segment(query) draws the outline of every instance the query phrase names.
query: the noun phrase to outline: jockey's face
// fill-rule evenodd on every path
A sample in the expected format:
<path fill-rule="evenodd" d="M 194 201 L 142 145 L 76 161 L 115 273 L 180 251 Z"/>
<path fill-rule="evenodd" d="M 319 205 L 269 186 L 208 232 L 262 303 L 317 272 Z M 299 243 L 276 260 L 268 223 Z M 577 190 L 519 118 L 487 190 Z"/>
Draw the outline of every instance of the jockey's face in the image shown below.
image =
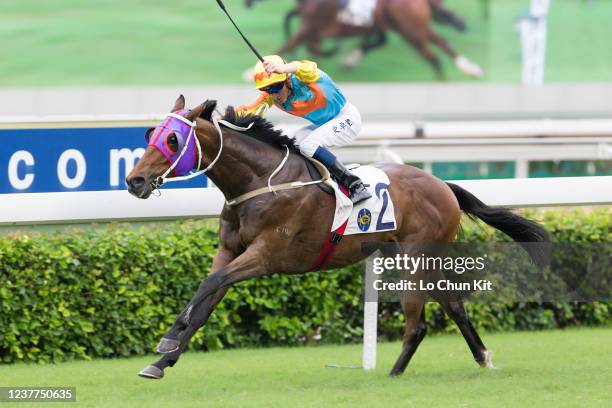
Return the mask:
<path fill-rule="evenodd" d="M 281 104 L 285 102 L 288 98 L 290 95 L 291 91 L 286 82 L 279 92 L 271 93 L 270 94 L 274 99 L 277 103 Z"/>

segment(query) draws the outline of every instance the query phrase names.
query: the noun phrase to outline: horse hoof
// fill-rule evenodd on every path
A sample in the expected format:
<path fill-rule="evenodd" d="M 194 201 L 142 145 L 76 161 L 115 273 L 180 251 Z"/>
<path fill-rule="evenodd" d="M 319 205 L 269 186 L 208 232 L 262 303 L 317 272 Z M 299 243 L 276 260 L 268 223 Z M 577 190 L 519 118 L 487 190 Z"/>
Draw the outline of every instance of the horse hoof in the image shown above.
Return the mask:
<path fill-rule="evenodd" d="M 402 376 L 403 372 L 398 371 L 394 370 L 392 370 L 389 374 L 389 378 L 397 378 L 401 376 Z"/>
<path fill-rule="evenodd" d="M 180 341 L 178 339 L 174 339 L 162 338 L 156 348 L 157 353 L 167 354 L 178 350 L 180 345 Z"/>
<path fill-rule="evenodd" d="M 486 368 L 493 369 L 494 367 L 492 361 L 492 351 L 488 350 L 484 350 L 484 357 L 483 361 L 478 362 L 481 368 Z"/>
<path fill-rule="evenodd" d="M 474 63 L 467 58 L 460 55 L 455 58 L 455 64 L 460 71 L 469 76 L 476 78 L 481 78 L 484 74 L 484 73 L 479 65 Z"/>
<path fill-rule="evenodd" d="M 341 64 L 342 68 L 347 69 L 352 69 L 356 67 L 361 60 L 363 56 L 363 51 L 360 50 L 362 49 L 356 49 L 344 58 Z"/>
<path fill-rule="evenodd" d="M 138 375 L 141 377 L 149 379 L 162 379 L 164 375 L 164 371 L 153 365 L 149 365 L 149 366 L 139 372 Z"/>

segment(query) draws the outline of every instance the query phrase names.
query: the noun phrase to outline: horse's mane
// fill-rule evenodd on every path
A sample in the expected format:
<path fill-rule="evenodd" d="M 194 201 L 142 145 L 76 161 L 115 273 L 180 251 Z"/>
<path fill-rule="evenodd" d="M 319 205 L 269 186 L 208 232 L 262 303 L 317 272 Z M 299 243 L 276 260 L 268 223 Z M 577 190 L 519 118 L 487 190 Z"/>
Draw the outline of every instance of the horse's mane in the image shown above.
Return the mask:
<path fill-rule="evenodd" d="M 223 119 L 239 127 L 248 127 L 251 123 L 252 125 L 248 130 L 241 133 L 270 145 L 278 147 L 287 146 L 291 151 L 296 152 L 300 149 L 295 145 L 295 140 L 283 134 L 281 130 L 274 129 L 273 124 L 259 115 L 238 115 L 232 106 L 227 106 Z M 211 121 L 212 114 L 217 105 L 217 100 L 208 100 L 204 102 L 204 109 L 200 117 L 206 120 Z"/>

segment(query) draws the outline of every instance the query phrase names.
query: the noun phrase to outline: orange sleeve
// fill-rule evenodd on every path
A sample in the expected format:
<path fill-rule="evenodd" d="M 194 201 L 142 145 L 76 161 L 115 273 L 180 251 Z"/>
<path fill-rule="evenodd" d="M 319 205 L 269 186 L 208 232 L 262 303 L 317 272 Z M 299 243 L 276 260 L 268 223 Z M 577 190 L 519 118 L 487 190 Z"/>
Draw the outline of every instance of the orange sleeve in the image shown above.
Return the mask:
<path fill-rule="evenodd" d="M 273 105 L 273 101 L 271 96 L 264 92 L 261 92 L 259 96 L 254 102 L 249 105 L 244 105 L 238 106 L 235 110 L 237 114 L 242 115 L 247 115 L 252 114 L 262 116 L 269 107 Z"/>

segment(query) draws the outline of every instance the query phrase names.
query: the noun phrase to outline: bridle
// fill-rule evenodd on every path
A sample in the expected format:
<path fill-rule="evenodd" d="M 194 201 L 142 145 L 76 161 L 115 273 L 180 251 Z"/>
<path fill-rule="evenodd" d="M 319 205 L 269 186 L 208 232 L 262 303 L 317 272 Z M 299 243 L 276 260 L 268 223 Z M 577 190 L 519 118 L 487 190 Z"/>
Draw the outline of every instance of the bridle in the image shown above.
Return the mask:
<path fill-rule="evenodd" d="M 201 145 L 196 133 L 197 126 L 196 121 L 191 121 L 184 117 L 174 112 L 167 114 L 166 118 L 170 117 L 173 120 L 178 120 L 189 126 L 190 130 L 186 141 L 178 157 L 174 160 L 166 171 L 162 175 L 157 177 L 152 183 L 154 190 L 157 190 L 165 183 L 176 181 L 185 181 L 203 174 L 211 170 L 221 156 L 223 149 L 223 134 L 220 125 L 222 124 L 225 126 L 238 131 L 248 131 L 254 123 L 250 123 L 248 127 L 240 127 L 221 119 L 212 118 L 212 122 L 218 133 L 220 142 L 219 146 L 219 150 L 216 156 L 205 169 L 200 170 L 203 152 Z M 177 167 L 189 148 L 192 138 L 194 141 L 198 154 L 196 171 L 187 174 L 174 177 L 166 177 Z"/>
<path fill-rule="evenodd" d="M 202 158 L 202 150 L 201 145 L 196 135 L 195 127 L 197 126 L 195 121 L 191 121 L 182 116 L 175 113 L 169 113 L 166 117 L 170 117 L 178 120 L 190 127 L 190 130 L 185 144 L 178 157 L 161 176 L 157 177 L 153 183 L 154 190 L 157 190 L 162 184 L 173 181 L 181 181 L 190 179 L 198 176 L 206 172 L 210 166 L 203 170 L 200 169 Z M 169 178 L 167 177 L 177 166 L 187 151 L 190 143 L 193 138 L 197 148 L 198 156 L 196 172 L 181 176 Z M 221 149 L 220 148 L 219 154 L 220 156 Z"/>

